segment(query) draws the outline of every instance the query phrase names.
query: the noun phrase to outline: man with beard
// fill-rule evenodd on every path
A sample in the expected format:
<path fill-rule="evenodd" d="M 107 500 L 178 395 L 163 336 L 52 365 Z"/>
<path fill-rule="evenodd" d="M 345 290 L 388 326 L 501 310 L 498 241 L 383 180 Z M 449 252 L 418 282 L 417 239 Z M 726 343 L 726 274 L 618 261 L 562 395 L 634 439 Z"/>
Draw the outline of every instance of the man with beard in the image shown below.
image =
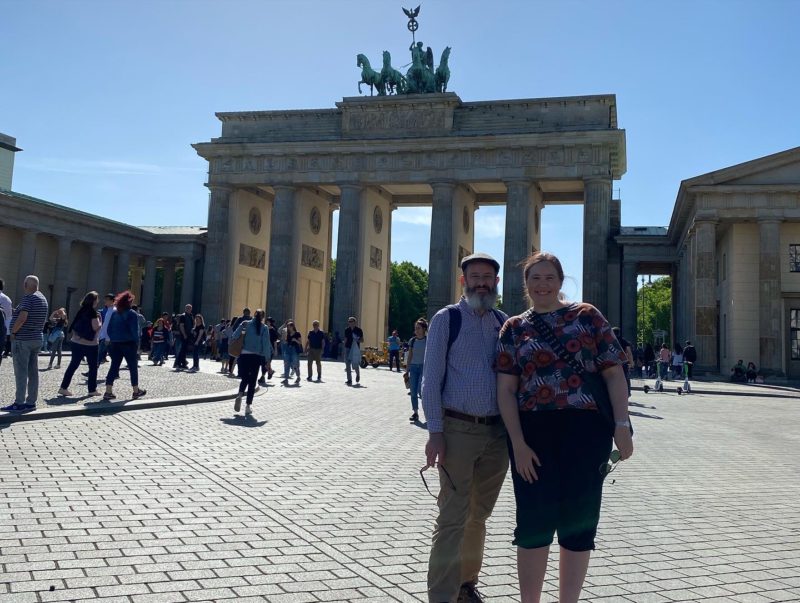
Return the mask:
<path fill-rule="evenodd" d="M 494 366 L 499 330 L 508 317 L 494 308 L 497 297 L 499 263 L 486 253 L 474 253 L 461 261 L 463 295 L 459 303 L 442 309 L 431 320 L 427 341 L 424 367 L 422 396 L 429 437 L 425 450 L 427 467 L 438 466 L 440 487 L 438 499 L 439 512 L 433 535 L 428 574 L 428 598 L 430 603 L 483 601 L 476 587 L 484 553 L 485 524 L 495 505 L 509 465 L 506 437 L 497 402 Z"/>

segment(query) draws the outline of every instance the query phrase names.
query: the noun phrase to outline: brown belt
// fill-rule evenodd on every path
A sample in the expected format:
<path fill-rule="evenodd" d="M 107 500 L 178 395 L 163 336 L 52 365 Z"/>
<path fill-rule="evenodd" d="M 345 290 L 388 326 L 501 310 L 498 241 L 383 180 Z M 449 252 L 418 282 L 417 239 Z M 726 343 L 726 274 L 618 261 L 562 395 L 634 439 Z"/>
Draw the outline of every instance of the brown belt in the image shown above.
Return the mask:
<path fill-rule="evenodd" d="M 501 416 L 497 415 L 482 417 L 470 415 L 449 409 L 445 409 L 444 414 L 445 416 L 468 422 L 490 426 L 499 423 L 501 420 Z"/>

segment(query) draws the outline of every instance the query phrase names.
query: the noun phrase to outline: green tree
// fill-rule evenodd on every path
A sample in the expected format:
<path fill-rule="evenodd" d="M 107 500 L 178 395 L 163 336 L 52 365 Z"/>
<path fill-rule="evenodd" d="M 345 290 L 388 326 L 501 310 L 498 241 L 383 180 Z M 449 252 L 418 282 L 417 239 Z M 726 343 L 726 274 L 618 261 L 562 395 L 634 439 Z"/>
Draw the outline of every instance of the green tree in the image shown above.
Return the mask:
<path fill-rule="evenodd" d="M 428 291 L 428 272 L 408 261 L 399 263 L 394 261 L 391 265 L 390 283 L 389 324 L 390 329 L 397 329 L 402 339 L 408 339 L 413 336 L 413 325 L 418 318 L 426 316 Z"/>
<path fill-rule="evenodd" d="M 645 343 L 654 341 L 653 332 L 657 330 L 662 330 L 667 332 L 666 344 L 671 345 L 669 338 L 671 323 L 671 308 L 672 298 L 670 277 L 662 277 L 642 286 L 637 293 L 637 306 L 638 322 L 637 337 L 639 341 Z"/>

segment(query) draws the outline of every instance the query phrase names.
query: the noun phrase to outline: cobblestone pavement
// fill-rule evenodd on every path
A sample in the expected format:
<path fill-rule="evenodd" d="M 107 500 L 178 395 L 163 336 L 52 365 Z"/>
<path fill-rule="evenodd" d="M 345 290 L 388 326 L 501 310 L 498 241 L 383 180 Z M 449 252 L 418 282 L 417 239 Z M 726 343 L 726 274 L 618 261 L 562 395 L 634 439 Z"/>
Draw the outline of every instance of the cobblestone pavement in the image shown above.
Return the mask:
<path fill-rule="evenodd" d="M 63 356 L 61 368 L 48 369 L 49 355 L 41 354 L 39 358 L 40 378 L 39 398 L 36 411 L 23 415 L 26 421 L 42 414 L 67 414 L 89 410 L 96 411 L 113 408 L 149 406 L 156 401 L 178 400 L 188 396 L 217 394 L 234 389 L 238 384 L 238 380 L 228 378 L 217 372 L 221 364 L 201 359 L 199 373 L 172 370 L 173 357 L 162 366 L 156 367 L 145 359 L 139 363 L 139 385 L 147 390 L 147 395 L 136 402 L 130 401 L 132 392 L 129 375 L 124 362 L 119 379 L 115 382 L 114 391 L 119 399 L 110 403 L 103 402 L 100 396 L 88 397 L 87 378 L 81 375 L 88 370 L 84 363 L 75 374 L 69 388 L 73 395 L 69 398 L 58 396 L 58 390 L 70 359 L 69 353 Z M 12 358 L 5 358 L 0 366 L 0 407 L 14 403 L 15 385 Z M 104 380 L 110 364 L 106 362 L 99 367 L 98 391 L 105 392 Z M 8 413 L 0 412 L 0 423 Z"/>
<path fill-rule="evenodd" d="M 229 401 L 96 416 L 65 417 L 0 426 L 0 598 L 2 602 L 100 600 L 105 602 L 260 601 L 301 603 L 319 601 L 424 601 L 426 566 L 435 505 L 418 479 L 426 431 L 407 422 L 410 406 L 399 375 L 380 369 L 365 369 L 360 389 L 345 387 L 341 365 L 325 364 L 326 383 L 270 387 L 256 399 L 253 419 L 235 418 Z M 601 527 L 584 594 L 586 601 L 653 603 L 673 601 L 736 602 L 800 601 L 800 415 L 797 400 L 732 396 L 635 393 L 633 403 L 637 450 L 633 459 L 620 465 L 607 482 Z M 482 588 L 490 601 L 516 601 L 515 550 L 509 545 L 513 528 L 513 498 L 509 479 L 489 524 Z M 544 601 L 555 601 L 557 552 L 554 548 Z"/>

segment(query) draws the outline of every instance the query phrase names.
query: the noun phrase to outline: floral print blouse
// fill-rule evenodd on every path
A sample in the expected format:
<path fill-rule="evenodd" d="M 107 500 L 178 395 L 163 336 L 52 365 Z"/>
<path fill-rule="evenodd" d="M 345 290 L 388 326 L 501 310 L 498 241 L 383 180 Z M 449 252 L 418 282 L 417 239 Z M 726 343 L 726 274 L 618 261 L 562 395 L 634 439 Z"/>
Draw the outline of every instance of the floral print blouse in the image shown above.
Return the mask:
<path fill-rule="evenodd" d="M 538 411 L 571 408 L 596 410 L 597 406 L 590 392 L 584 389 L 582 378 L 570 365 L 559 358 L 529 320 L 528 311 L 520 315 L 510 318 L 501 329 L 498 347 L 497 372 L 520 376 L 517 398 L 520 411 Z M 586 372 L 596 372 L 626 362 L 626 356 L 605 317 L 593 305 L 586 303 L 573 303 L 565 307 L 540 316 L 550 327 L 567 352 L 574 355 L 583 365 Z"/>

